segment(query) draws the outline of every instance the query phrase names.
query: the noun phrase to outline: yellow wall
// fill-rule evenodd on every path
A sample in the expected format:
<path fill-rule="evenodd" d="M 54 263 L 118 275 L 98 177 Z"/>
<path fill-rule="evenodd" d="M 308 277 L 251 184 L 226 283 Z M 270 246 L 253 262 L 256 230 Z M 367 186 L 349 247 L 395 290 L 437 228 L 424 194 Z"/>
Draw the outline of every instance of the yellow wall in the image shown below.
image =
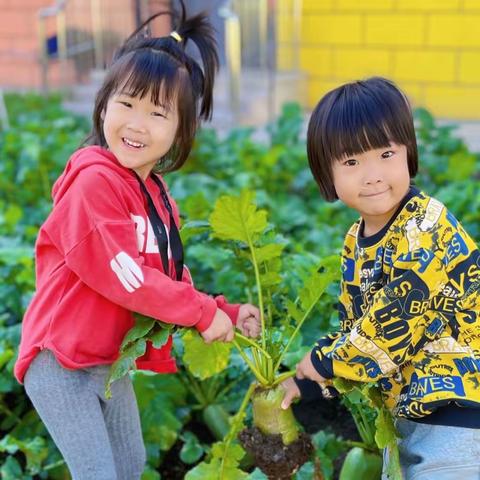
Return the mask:
<path fill-rule="evenodd" d="M 438 117 L 461 119 L 480 119 L 480 0 L 303 0 L 298 55 L 293 40 L 294 24 L 292 13 L 293 0 L 278 0 L 278 69 L 291 69 L 297 65 L 308 74 L 308 103 L 311 108 L 325 92 L 345 82 L 374 75 L 381 75 L 393 79 L 407 94 L 415 106 L 425 106 Z"/>

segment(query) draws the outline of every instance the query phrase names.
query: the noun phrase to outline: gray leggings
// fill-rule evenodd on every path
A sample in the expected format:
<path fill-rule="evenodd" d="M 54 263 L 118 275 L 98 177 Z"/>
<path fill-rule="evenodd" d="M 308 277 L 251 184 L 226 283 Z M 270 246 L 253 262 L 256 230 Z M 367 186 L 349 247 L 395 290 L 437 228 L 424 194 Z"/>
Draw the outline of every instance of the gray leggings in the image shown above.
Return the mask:
<path fill-rule="evenodd" d="M 131 381 L 128 375 L 112 384 L 112 398 L 108 401 L 104 396 L 105 380 L 110 366 L 99 366 L 78 370 L 69 370 L 62 367 L 50 351 L 44 350 L 38 354 L 27 371 L 24 382 L 26 391 L 34 406 L 64 458 L 74 480 L 139 480 L 142 474 L 145 462 L 145 452 L 137 404 Z"/>

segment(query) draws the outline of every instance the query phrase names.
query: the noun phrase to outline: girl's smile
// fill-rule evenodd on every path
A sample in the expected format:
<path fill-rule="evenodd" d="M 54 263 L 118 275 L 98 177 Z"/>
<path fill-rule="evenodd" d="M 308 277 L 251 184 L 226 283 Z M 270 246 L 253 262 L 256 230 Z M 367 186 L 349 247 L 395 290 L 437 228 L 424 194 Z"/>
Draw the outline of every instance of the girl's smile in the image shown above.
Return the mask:
<path fill-rule="evenodd" d="M 168 153 L 174 141 L 178 126 L 178 116 L 175 101 L 168 106 L 154 104 L 149 93 L 143 97 L 133 97 L 127 92 L 121 91 L 112 95 L 108 102 L 104 116 L 103 128 L 105 139 L 109 148 L 122 166 L 134 170 L 141 178 L 146 179 L 158 161 Z"/>

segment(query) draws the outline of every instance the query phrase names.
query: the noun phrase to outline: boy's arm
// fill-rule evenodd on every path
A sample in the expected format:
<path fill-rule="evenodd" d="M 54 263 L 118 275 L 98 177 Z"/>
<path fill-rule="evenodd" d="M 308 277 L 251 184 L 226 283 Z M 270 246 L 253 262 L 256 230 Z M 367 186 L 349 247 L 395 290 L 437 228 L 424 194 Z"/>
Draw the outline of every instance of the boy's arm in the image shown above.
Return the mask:
<path fill-rule="evenodd" d="M 420 248 L 399 257 L 393 266 L 398 272 L 404 272 L 377 292 L 376 292 L 368 309 L 355 323 L 350 332 L 331 334 L 319 340 L 311 353 L 312 364 L 322 377 L 329 379 L 336 376 L 364 382 L 375 381 L 385 376 L 389 376 L 416 353 L 426 342 L 432 340 L 444 325 L 440 320 L 442 316 L 437 312 L 432 310 L 432 299 L 441 291 L 448 280 L 444 262 L 430 250 Z"/>

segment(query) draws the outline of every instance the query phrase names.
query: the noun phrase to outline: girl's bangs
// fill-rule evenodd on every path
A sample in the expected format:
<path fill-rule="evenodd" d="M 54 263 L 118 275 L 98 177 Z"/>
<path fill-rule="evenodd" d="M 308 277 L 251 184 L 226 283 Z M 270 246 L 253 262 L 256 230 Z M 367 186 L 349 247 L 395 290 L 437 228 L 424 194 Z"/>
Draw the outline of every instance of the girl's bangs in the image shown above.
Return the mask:
<path fill-rule="evenodd" d="M 169 55 L 160 51 L 149 50 L 144 52 L 136 52 L 121 66 L 114 76 L 117 80 L 113 90 L 117 92 L 121 91 L 133 97 L 138 97 L 142 99 L 150 93 L 151 102 L 157 106 L 171 107 L 177 96 L 177 93 L 187 87 L 185 84 L 186 75 L 181 75 L 182 67 Z"/>

